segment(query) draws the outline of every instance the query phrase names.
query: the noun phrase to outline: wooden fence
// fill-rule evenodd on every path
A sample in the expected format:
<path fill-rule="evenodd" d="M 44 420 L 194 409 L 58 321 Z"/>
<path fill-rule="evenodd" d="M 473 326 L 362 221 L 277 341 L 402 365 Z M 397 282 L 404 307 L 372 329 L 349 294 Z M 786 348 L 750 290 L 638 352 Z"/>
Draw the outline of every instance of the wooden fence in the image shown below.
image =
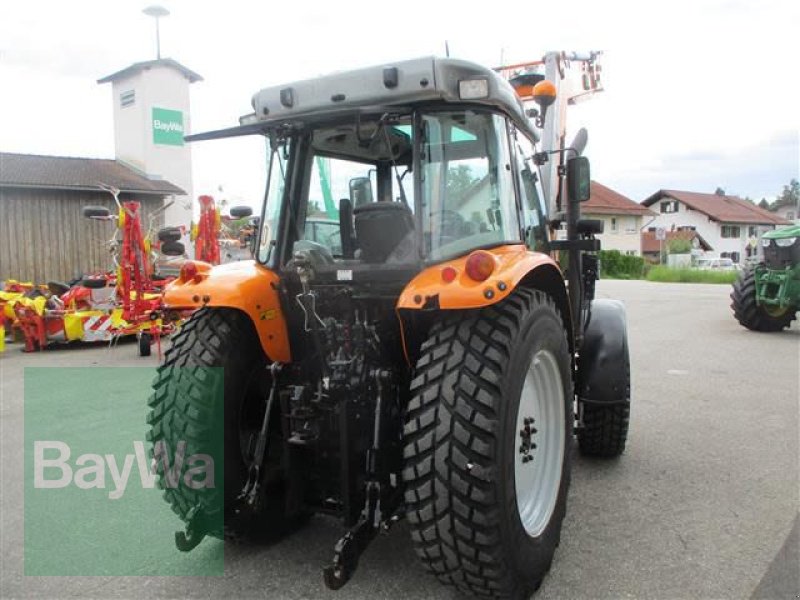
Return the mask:
<path fill-rule="evenodd" d="M 0 280 L 13 279 L 43 283 L 50 281 L 68 281 L 87 273 L 109 270 L 115 266 L 106 242 L 112 238 L 116 229 L 114 222 L 92 220 L 82 216 L 82 207 L 90 205 L 107 206 L 115 215 L 117 206 L 108 192 L 47 190 L 43 189 L 0 188 Z M 146 235 L 150 214 L 163 205 L 163 198 L 159 196 L 135 196 L 120 194 L 120 200 L 136 200 L 141 203 L 142 223 Z M 154 226 L 160 226 L 164 219 L 160 213 L 154 221 Z"/>

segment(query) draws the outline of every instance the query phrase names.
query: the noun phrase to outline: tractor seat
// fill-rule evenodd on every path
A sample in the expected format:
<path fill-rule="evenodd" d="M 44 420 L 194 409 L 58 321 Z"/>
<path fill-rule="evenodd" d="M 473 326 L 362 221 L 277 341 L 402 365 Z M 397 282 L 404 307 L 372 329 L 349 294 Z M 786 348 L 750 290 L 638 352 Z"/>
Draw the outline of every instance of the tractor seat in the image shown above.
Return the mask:
<path fill-rule="evenodd" d="M 355 230 L 357 245 L 360 250 L 360 259 L 367 263 L 384 263 L 401 243 L 405 239 L 414 231 L 414 220 L 410 208 L 404 204 L 396 202 L 379 201 L 361 205 L 353 210 Z"/>

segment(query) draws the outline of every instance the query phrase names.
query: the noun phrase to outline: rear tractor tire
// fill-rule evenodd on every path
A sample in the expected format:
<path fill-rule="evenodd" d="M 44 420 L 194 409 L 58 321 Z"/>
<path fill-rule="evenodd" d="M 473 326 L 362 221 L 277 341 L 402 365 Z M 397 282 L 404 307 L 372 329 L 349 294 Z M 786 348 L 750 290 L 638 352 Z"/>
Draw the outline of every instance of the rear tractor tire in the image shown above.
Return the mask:
<path fill-rule="evenodd" d="M 431 329 L 417 363 L 405 428 L 404 471 L 406 510 L 415 551 L 424 566 L 442 582 L 468 594 L 504 598 L 527 598 L 540 584 L 550 567 L 560 536 L 569 484 L 573 413 L 573 397 L 570 360 L 564 324 L 552 299 L 542 292 L 520 288 L 499 304 L 484 309 L 446 316 Z"/>
<path fill-rule="evenodd" d="M 249 464 L 255 444 L 255 437 L 260 430 L 271 382 L 266 360 L 250 318 L 236 309 L 204 308 L 194 313 L 174 335 L 153 385 L 154 391 L 148 402 L 151 410 L 147 418 L 150 428 L 148 439 L 154 446 L 163 441 L 171 452 L 181 440 L 187 442 L 185 456 L 200 453 L 209 454 L 222 446 L 225 465 L 214 464 L 216 486 L 212 489 L 194 490 L 185 485 L 165 487 L 164 498 L 187 524 L 201 507 L 204 514 L 205 533 L 218 538 L 270 541 L 288 533 L 302 524 L 306 515 L 293 516 L 286 513 L 286 487 L 281 468 L 282 436 L 277 401 L 270 422 L 268 442 L 262 467 L 261 494 L 256 508 L 245 507 L 238 499 L 247 481 Z M 165 477 L 162 464 L 158 463 L 158 481 L 163 485 Z"/>
<path fill-rule="evenodd" d="M 789 307 L 782 309 L 770 309 L 757 303 L 756 295 L 755 272 L 751 267 L 740 272 L 730 295 L 732 301 L 731 306 L 736 320 L 743 326 L 753 331 L 770 332 L 777 332 L 789 327 L 796 316 L 796 307 Z"/>

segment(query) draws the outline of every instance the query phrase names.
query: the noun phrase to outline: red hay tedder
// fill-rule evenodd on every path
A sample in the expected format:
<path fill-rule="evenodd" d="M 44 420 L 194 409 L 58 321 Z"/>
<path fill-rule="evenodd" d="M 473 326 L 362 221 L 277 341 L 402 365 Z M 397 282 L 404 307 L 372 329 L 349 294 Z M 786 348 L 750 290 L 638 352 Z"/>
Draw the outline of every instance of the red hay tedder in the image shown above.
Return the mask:
<path fill-rule="evenodd" d="M 160 337 L 174 331 L 179 315 L 164 312 L 162 304 L 162 289 L 171 279 L 155 278 L 151 256 L 153 245 L 150 239 L 153 219 L 165 206 L 150 217 L 151 225 L 146 236 L 142 229 L 140 205 L 137 201 L 119 202 L 119 190 L 105 186 L 100 186 L 112 194 L 118 207 L 118 213 L 113 216 L 107 207 L 93 206 L 83 207 L 84 217 L 115 222 L 116 227 L 114 237 L 109 241 L 116 267 L 114 272 L 85 277 L 75 285 L 69 286 L 55 282 L 48 283 L 49 295 L 20 300 L 13 306 L 25 338 L 25 351 L 41 350 L 50 342 L 89 341 L 103 341 L 112 342 L 122 336 L 137 335 L 140 356 L 149 356 L 152 343 L 156 343 L 160 355 Z M 159 231 L 156 246 L 162 254 L 173 256 L 184 254 L 183 244 L 179 241 L 182 234 L 180 228 L 166 228 Z"/>

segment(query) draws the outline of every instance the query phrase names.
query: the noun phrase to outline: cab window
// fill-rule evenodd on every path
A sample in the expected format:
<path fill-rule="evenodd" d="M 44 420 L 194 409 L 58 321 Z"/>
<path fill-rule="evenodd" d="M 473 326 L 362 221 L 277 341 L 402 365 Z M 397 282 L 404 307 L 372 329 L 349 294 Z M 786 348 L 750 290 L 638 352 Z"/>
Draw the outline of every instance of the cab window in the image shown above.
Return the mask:
<path fill-rule="evenodd" d="M 519 241 L 521 236 L 515 197 L 508 134 L 505 119 L 498 115 L 469 110 L 430 113 L 422 117 L 423 132 L 421 161 L 422 215 L 423 236 L 426 254 L 430 259 L 439 260 L 460 255 L 479 247 Z"/>
<path fill-rule="evenodd" d="M 547 227 L 547 217 L 538 170 L 533 160 L 535 151 L 534 146 L 528 138 L 521 132 L 515 129 L 514 134 L 516 145 L 517 177 L 521 203 L 521 216 L 527 244 L 532 250 L 541 251 L 546 251 L 548 238 Z"/>

